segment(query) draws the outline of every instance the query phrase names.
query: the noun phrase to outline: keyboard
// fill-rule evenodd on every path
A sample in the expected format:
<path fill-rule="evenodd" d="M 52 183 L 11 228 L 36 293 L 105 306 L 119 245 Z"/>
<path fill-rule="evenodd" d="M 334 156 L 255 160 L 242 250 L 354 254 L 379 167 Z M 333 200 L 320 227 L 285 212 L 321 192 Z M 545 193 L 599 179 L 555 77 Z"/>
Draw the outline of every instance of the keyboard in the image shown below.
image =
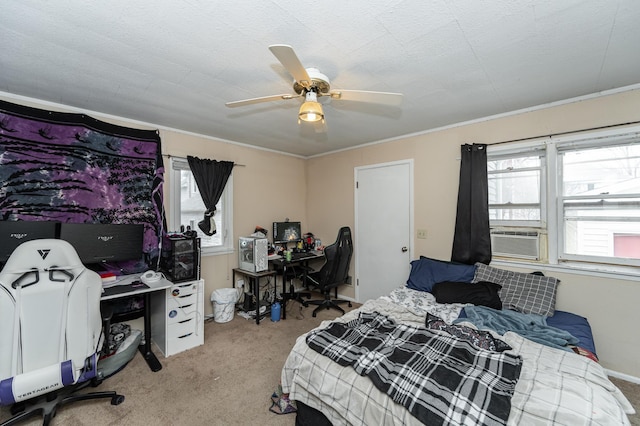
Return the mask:
<path fill-rule="evenodd" d="M 310 257 L 310 253 L 302 252 L 295 252 L 291 254 L 291 260 L 298 260 L 303 258 Z"/>
<path fill-rule="evenodd" d="M 322 254 L 323 253 L 312 250 L 308 252 L 295 252 L 291 254 L 291 261 L 295 261 L 300 259 L 313 258 L 322 255 Z"/>

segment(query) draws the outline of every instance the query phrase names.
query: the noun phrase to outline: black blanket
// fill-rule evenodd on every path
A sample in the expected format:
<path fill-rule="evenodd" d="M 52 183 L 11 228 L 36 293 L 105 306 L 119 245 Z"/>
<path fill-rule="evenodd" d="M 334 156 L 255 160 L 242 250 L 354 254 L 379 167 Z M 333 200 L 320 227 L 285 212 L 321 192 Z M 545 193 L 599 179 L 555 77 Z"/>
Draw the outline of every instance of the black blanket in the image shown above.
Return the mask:
<path fill-rule="evenodd" d="M 369 377 L 378 389 L 386 393 L 396 402 L 407 408 L 414 416 L 427 425 L 462 424 L 505 425 L 511 409 L 511 399 L 520 373 L 522 362 L 520 357 L 505 353 L 492 352 L 474 347 L 468 342 L 424 328 L 397 323 L 382 314 L 375 313 L 361 313 L 358 319 L 345 323 L 334 322 L 326 328 L 308 333 L 307 343 L 314 350 L 328 357 L 343 366 L 352 366 L 358 374 Z"/>

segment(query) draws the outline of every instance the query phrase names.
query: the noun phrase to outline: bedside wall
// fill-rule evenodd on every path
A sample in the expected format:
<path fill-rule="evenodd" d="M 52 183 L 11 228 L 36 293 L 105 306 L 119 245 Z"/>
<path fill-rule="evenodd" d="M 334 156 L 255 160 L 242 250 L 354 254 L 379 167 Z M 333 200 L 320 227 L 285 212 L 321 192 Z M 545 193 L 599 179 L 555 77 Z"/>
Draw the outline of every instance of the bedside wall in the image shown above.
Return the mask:
<path fill-rule="evenodd" d="M 307 160 L 308 192 L 315 195 L 307 200 L 308 225 L 323 237 L 330 236 L 343 224 L 354 226 L 354 202 L 353 183 L 355 167 L 411 158 L 414 159 L 414 229 L 427 229 L 428 239 L 413 239 L 415 257 L 422 255 L 446 260 L 450 259 L 455 222 L 459 171 L 460 145 L 467 143 L 491 143 L 631 122 L 640 120 L 640 89 L 597 98 L 587 99 L 565 104 L 488 119 L 422 134 L 311 159 Z M 598 353 L 605 367 L 640 379 L 640 359 L 636 356 L 640 343 L 640 338 L 631 319 L 640 298 L 640 281 L 632 281 L 594 277 L 577 274 L 548 272 L 548 274 L 563 279 L 559 289 L 557 305 L 561 309 L 573 311 L 587 317 L 593 329 Z M 355 297 L 355 287 L 342 285 L 340 292 L 345 297 Z M 354 261 L 351 274 L 355 276 Z M 531 270 L 541 268 L 533 265 Z"/>

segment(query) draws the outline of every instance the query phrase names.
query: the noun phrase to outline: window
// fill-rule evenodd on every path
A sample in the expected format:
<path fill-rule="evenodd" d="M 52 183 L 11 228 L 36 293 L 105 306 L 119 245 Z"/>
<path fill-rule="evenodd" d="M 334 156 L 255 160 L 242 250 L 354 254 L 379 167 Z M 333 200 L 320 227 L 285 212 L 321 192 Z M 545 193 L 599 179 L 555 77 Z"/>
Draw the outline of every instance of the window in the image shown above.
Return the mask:
<path fill-rule="evenodd" d="M 493 236 L 500 235 L 501 250 L 499 256 L 519 258 L 517 251 L 511 256 L 507 245 L 501 243 L 509 238 L 509 244 L 538 235 L 548 236 L 537 241 L 543 246 L 540 253 L 548 253 L 548 258 L 541 256 L 550 263 L 577 261 L 603 265 L 607 264 L 640 266 L 640 127 L 631 129 L 596 132 L 585 134 L 550 138 L 522 144 L 507 144 L 490 146 L 488 150 L 488 177 L 490 222 Z"/>
<path fill-rule="evenodd" d="M 526 154 L 514 154 L 492 158 L 487 162 L 488 174 L 489 208 L 490 221 L 496 225 L 540 226 L 543 214 L 541 200 L 544 157 L 537 154 L 528 153 Z"/>
<path fill-rule="evenodd" d="M 202 254 L 224 253 L 233 251 L 232 233 L 233 176 L 230 176 L 223 193 L 216 207 L 216 212 L 214 216 L 217 233 L 211 236 L 205 235 L 197 226 L 198 222 L 202 220 L 206 208 L 199 193 L 198 188 L 186 158 L 171 158 L 171 184 L 170 193 L 171 204 L 170 231 L 179 231 L 181 226 L 188 227 L 197 231 L 198 235 L 201 239 Z"/>
<path fill-rule="evenodd" d="M 580 144 L 558 145 L 558 162 L 561 173 L 561 193 L 558 197 L 562 232 L 560 241 L 562 245 L 559 251 L 560 258 L 571 260 L 590 260 L 600 262 L 613 262 L 623 264 L 640 264 L 640 245 L 634 244 L 640 237 L 640 142 L 637 138 L 617 140 L 598 142 L 605 146 L 589 146 L 588 142 L 584 148 Z"/>

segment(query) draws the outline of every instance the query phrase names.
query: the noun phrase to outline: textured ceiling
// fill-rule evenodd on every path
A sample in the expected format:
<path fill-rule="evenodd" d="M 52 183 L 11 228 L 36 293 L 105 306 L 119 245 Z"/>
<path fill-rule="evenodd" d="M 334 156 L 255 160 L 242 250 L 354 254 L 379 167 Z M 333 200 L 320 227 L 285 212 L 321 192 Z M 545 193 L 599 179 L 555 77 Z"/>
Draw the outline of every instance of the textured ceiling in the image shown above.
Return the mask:
<path fill-rule="evenodd" d="M 0 91 L 66 105 L 88 112 L 97 112 L 303 156 L 319 154 L 493 115 L 640 83 L 640 1 L 592 0 L 507 0 L 477 1 L 459 0 L 405 1 L 333 0 L 310 2 L 295 0 L 226 1 L 197 0 L 117 0 L 101 2 L 79 1 L 4 0 L 0 20 Z M 330 78 L 332 88 L 404 93 L 403 104 L 395 107 L 323 98 L 327 127 L 296 123 L 301 99 L 284 100 L 229 109 L 224 102 L 291 92 L 292 78 L 267 48 L 272 44 L 291 44 L 305 67 L 314 67 Z"/>

